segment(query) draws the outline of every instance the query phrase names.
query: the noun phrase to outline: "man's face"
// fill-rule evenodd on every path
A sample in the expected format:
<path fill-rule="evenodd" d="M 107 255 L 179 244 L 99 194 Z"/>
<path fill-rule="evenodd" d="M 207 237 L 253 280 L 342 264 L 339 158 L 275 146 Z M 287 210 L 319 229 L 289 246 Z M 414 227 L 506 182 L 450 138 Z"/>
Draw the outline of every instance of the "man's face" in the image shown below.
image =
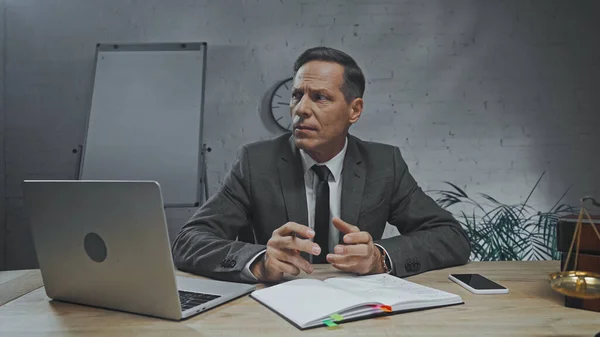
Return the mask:
<path fill-rule="evenodd" d="M 296 146 L 310 153 L 327 154 L 344 143 L 344 139 L 350 125 L 358 120 L 362 107 L 362 99 L 359 98 L 350 103 L 346 102 L 342 91 L 344 67 L 336 63 L 320 61 L 310 61 L 302 66 L 295 75 L 290 105 L 292 117 L 299 116 L 300 120 L 296 123 L 293 131 L 295 138 Z"/>

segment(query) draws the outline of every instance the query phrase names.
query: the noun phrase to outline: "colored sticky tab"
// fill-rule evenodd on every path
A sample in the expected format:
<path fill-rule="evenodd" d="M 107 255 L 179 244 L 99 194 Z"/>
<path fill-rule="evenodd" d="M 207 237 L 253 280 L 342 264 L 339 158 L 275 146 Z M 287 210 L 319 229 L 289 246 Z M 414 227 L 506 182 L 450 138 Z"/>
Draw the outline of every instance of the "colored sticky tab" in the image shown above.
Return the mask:
<path fill-rule="evenodd" d="M 343 320 L 343 316 L 338 314 L 334 314 L 329 317 L 335 321 L 339 321 Z"/>
<path fill-rule="evenodd" d="M 330 327 L 334 327 L 338 325 L 337 324 L 331 320 L 323 320 L 323 322 L 326 326 Z"/>
<path fill-rule="evenodd" d="M 378 309 L 385 312 L 392 312 L 392 310 L 391 306 L 387 305 L 374 305 L 373 308 Z"/>

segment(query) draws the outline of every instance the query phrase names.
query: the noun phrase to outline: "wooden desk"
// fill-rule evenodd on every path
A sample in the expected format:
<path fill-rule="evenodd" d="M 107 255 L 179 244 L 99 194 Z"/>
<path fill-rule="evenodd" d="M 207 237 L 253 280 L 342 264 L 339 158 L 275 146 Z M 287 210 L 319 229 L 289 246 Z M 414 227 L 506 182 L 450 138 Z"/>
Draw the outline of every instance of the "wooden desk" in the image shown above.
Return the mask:
<path fill-rule="evenodd" d="M 17 270 L 15 271 L 0 271 L 0 307 L 5 304 L 30 292 L 43 286 L 40 270 Z"/>
<path fill-rule="evenodd" d="M 46 298 L 43 287 L 0 307 L 0 336 L 71 336 L 75 335 L 94 336 L 315 336 L 394 336 L 402 335 L 427 336 L 593 336 L 600 331 L 600 313 L 563 307 L 563 297 L 550 289 L 547 279 L 548 274 L 559 269 L 558 261 L 537 262 L 478 262 L 459 267 L 429 272 L 409 278 L 412 281 L 458 294 L 466 301 L 464 305 L 408 313 L 342 324 L 335 331 L 324 328 L 300 331 L 277 315 L 247 296 L 208 311 L 181 322 L 174 322 L 137 315 L 53 301 Z M 508 287 L 511 292 L 507 295 L 474 295 L 448 280 L 447 275 L 452 272 L 479 272 Z M 337 275 L 326 268 L 318 271 L 315 276 L 320 278 Z"/>

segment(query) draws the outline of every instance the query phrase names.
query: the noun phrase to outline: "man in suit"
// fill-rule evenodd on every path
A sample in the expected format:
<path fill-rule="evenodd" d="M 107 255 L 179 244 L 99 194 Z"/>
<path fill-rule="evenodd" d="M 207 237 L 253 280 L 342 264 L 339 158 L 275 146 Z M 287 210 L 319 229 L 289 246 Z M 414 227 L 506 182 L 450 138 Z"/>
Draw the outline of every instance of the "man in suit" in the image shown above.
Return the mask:
<path fill-rule="evenodd" d="M 305 51 L 294 63 L 294 82 L 290 106 L 294 119 L 293 132 L 268 141 L 262 141 L 242 146 L 222 186 L 193 216 L 182 228 L 173 245 L 174 264 L 181 270 L 221 280 L 248 282 L 278 281 L 286 274 L 312 273 L 314 263 L 330 263 L 337 269 L 358 274 L 389 273 L 402 277 L 429 270 L 467 263 L 470 253 L 470 243 L 459 223 L 422 191 L 410 173 L 397 147 L 361 140 L 349 134 L 349 127 L 358 121 L 363 109 L 364 77 L 362 71 L 349 55 L 331 48 L 317 47 Z M 402 235 L 382 239 L 386 221 L 396 227 Z M 235 240 L 240 233 L 249 229 L 254 233 L 254 243 Z"/>

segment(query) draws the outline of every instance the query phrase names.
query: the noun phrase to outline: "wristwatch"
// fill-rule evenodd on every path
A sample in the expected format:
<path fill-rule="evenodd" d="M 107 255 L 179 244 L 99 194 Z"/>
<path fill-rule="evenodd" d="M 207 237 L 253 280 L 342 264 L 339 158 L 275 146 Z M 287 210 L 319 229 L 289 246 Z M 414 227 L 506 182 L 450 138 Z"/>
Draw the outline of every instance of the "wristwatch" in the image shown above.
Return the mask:
<path fill-rule="evenodd" d="M 385 272 L 385 273 L 389 274 L 391 270 L 391 266 L 390 260 L 385 251 L 385 250 L 378 246 L 377 247 L 380 251 L 381 258 L 380 262 Z"/>

